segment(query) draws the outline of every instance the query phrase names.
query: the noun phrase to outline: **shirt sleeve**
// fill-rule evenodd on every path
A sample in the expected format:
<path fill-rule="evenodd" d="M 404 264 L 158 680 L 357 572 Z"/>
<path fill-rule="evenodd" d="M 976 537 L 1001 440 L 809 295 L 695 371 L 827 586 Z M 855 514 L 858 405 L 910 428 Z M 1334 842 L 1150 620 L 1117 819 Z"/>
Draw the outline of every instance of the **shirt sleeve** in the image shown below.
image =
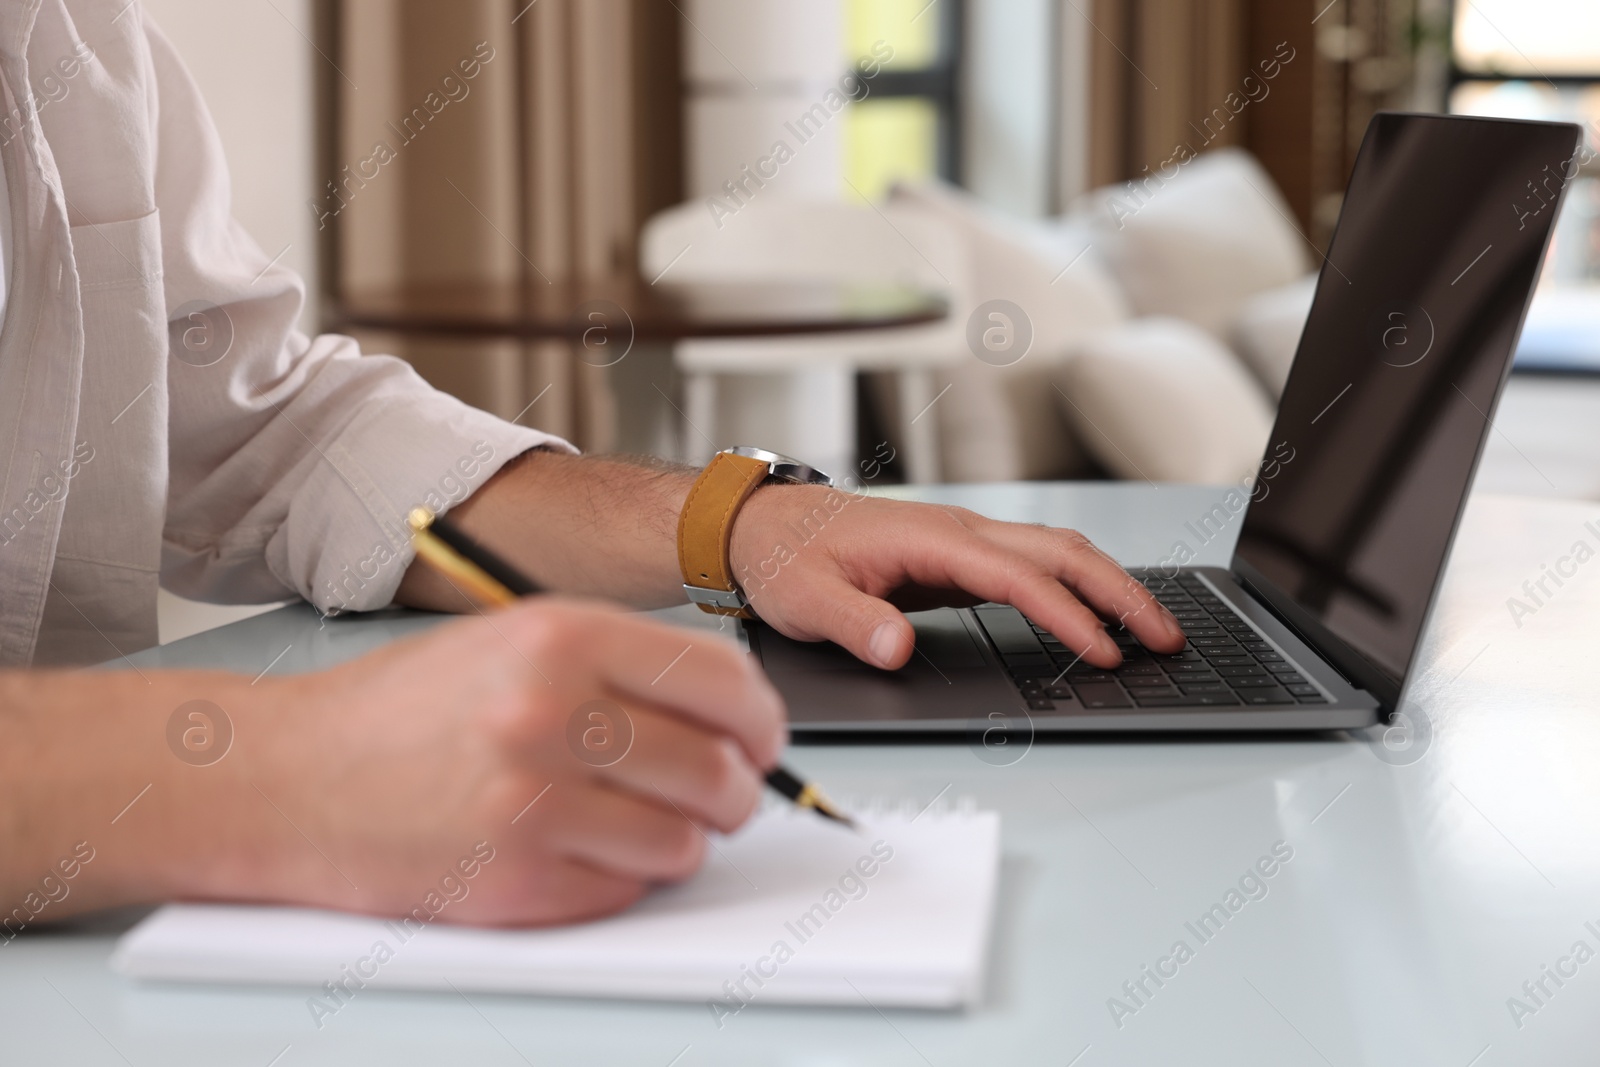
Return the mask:
<path fill-rule="evenodd" d="M 162 585 L 184 596 L 216 602 L 258 602 L 298 595 L 325 611 L 374 609 L 389 604 L 412 555 L 404 516 L 419 503 L 443 511 L 469 496 L 512 457 L 534 448 L 573 449 L 559 438 L 503 421 L 432 389 L 401 359 L 362 353 L 353 339 L 335 335 L 308 337 L 294 328 L 304 302 L 304 283 L 294 271 L 275 265 L 231 217 L 229 180 L 219 138 L 196 87 L 168 41 L 147 21 L 156 95 L 156 202 L 160 213 L 165 293 L 174 358 L 168 360 L 170 479 L 162 558 Z"/>

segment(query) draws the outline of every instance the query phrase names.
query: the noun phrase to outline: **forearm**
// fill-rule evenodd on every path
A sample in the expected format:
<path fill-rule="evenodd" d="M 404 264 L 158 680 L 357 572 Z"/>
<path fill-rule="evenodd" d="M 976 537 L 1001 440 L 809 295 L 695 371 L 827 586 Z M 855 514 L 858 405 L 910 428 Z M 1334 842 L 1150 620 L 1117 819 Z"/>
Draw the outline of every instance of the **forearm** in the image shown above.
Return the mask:
<path fill-rule="evenodd" d="M 272 686 L 250 687 L 246 680 L 221 673 L 98 671 L 94 672 L 11 672 L 0 675 L 0 945 L 25 927 L 95 908 L 160 901 L 172 896 L 204 896 L 239 874 L 240 847 L 264 820 L 239 817 L 248 785 L 239 771 L 253 760 L 234 750 L 218 765 L 203 766 L 204 753 L 182 760 L 169 745 L 169 721 L 180 705 L 203 699 L 222 709 L 240 735 L 248 732 Z M 184 718 L 184 728 L 216 729 L 219 723 Z M 200 745 L 207 737 L 192 733 L 190 743 Z"/>
<path fill-rule="evenodd" d="M 605 597 L 644 607 L 658 607 L 684 600 L 676 553 L 677 516 L 696 473 L 690 468 L 642 459 L 576 456 L 536 450 L 514 460 L 450 514 L 462 528 L 548 590 Z M 395 599 L 410 606 L 453 611 L 467 609 L 461 595 L 425 566 L 412 563 Z"/>

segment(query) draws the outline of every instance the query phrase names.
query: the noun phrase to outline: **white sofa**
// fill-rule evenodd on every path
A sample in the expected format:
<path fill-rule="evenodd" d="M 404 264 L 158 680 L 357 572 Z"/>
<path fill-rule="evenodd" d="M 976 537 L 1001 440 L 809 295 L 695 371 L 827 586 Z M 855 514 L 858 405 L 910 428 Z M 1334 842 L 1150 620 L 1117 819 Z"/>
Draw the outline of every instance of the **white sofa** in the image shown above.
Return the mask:
<path fill-rule="evenodd" d="M 1267 173 L 1243 150 L 1224 149 L 1196 158 L 1168 181 L 1095 190 L 1054 221 L 1028 223 L 999 217 L 965 193 L 941 184 L 896 187 L 890 202 L 937 216 L 963 237 L 969 249 L 974 302 L 1006 298 L 1022 308 L 1034 324 L 1035 342 L 1024 360 L 997 368 L 974 358 L 940 369 L 936 388 L 954 384 L 937 406 L 943 477 L 954 482 L 1081 476 L 1095 465 L 1116 477 L 1161 482 L 1224 482 L 1250 475 L 1259 460 L 1312 295 L 1311 254 Z"/>
<path fill-rule="evenodd" d="M 1057 220 L 1029 221 L 1001 216 L 961 190 L 941 183 L 898 186 L 882 208 L 764 194 L 723 228 L 696 202 L 666 210 L 649 221 L 641 236 L 641 270 L 680 281 L 746 279 L 904 280 L 939 288 L 951 302 L 951 318 L 938 326 L 822 337 L 696 341 L 676 346 L 674 362 L 687 383 L 687 457 L 751 437 L 841 471 L 854 468 L 854 375 L 867 375 L 878 416 L 915 480 L 972 481 L 1075 478 L 1101 473 L 1156 482 L 1226 483 L 1250 475 L 1259 461 L 1311 296 L 1310 253 L 1270 178 L 1248 154 L 1227 148 L 1199 156 L 1167 179 L 1095 190 Z M 1033 341 L 1021 359 L 981 359 L 973 346 L 996 299 L 1022 309 Z"/>

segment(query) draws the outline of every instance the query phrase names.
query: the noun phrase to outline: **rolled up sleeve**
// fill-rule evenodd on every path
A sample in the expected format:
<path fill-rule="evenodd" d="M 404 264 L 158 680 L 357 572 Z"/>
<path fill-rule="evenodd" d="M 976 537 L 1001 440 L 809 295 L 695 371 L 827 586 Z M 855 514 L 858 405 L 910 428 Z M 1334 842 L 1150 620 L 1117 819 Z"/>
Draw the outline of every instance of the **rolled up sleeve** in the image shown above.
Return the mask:
<path fill-rule="evenodd" d="M 305 298 L 302 280 L 270 259 L 231 217 L 227 174 L 219 140 L 195 86 L 160 31 L 149 26 L 159 117 L 155 198 L 160 212 L 165 291 L 173 353 L 166 366 L 170 401 L 168 508 L 163 536 L 162 585 L 184 596 L 216 602 L 249 603 L 299 596 L 326 610 L 369 610 L 389 604 L 411 558 L 405 515 L 419 503 L 443 511 L 465 499 L 514 457 L 533 448 L 573 449 L 559 438 L 498 419 L 431 388 L 402 360 L 362 353 L 354 340 L 332 334 L 310 338 L 294 329 Z"/>

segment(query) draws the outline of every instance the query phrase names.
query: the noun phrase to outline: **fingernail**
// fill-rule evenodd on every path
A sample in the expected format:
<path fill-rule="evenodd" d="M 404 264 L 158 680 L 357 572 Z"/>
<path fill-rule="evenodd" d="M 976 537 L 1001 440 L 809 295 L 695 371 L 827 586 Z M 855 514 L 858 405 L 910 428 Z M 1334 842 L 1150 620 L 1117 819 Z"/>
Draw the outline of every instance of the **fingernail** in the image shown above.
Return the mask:
<path fill-rule="evenodd" d="M 869 640 L 869 651 L 880 667 L 888 668 L 895 658 L 901 641 L 899 630 L 892 622 L 883 622 L 874 630 Z"/>

